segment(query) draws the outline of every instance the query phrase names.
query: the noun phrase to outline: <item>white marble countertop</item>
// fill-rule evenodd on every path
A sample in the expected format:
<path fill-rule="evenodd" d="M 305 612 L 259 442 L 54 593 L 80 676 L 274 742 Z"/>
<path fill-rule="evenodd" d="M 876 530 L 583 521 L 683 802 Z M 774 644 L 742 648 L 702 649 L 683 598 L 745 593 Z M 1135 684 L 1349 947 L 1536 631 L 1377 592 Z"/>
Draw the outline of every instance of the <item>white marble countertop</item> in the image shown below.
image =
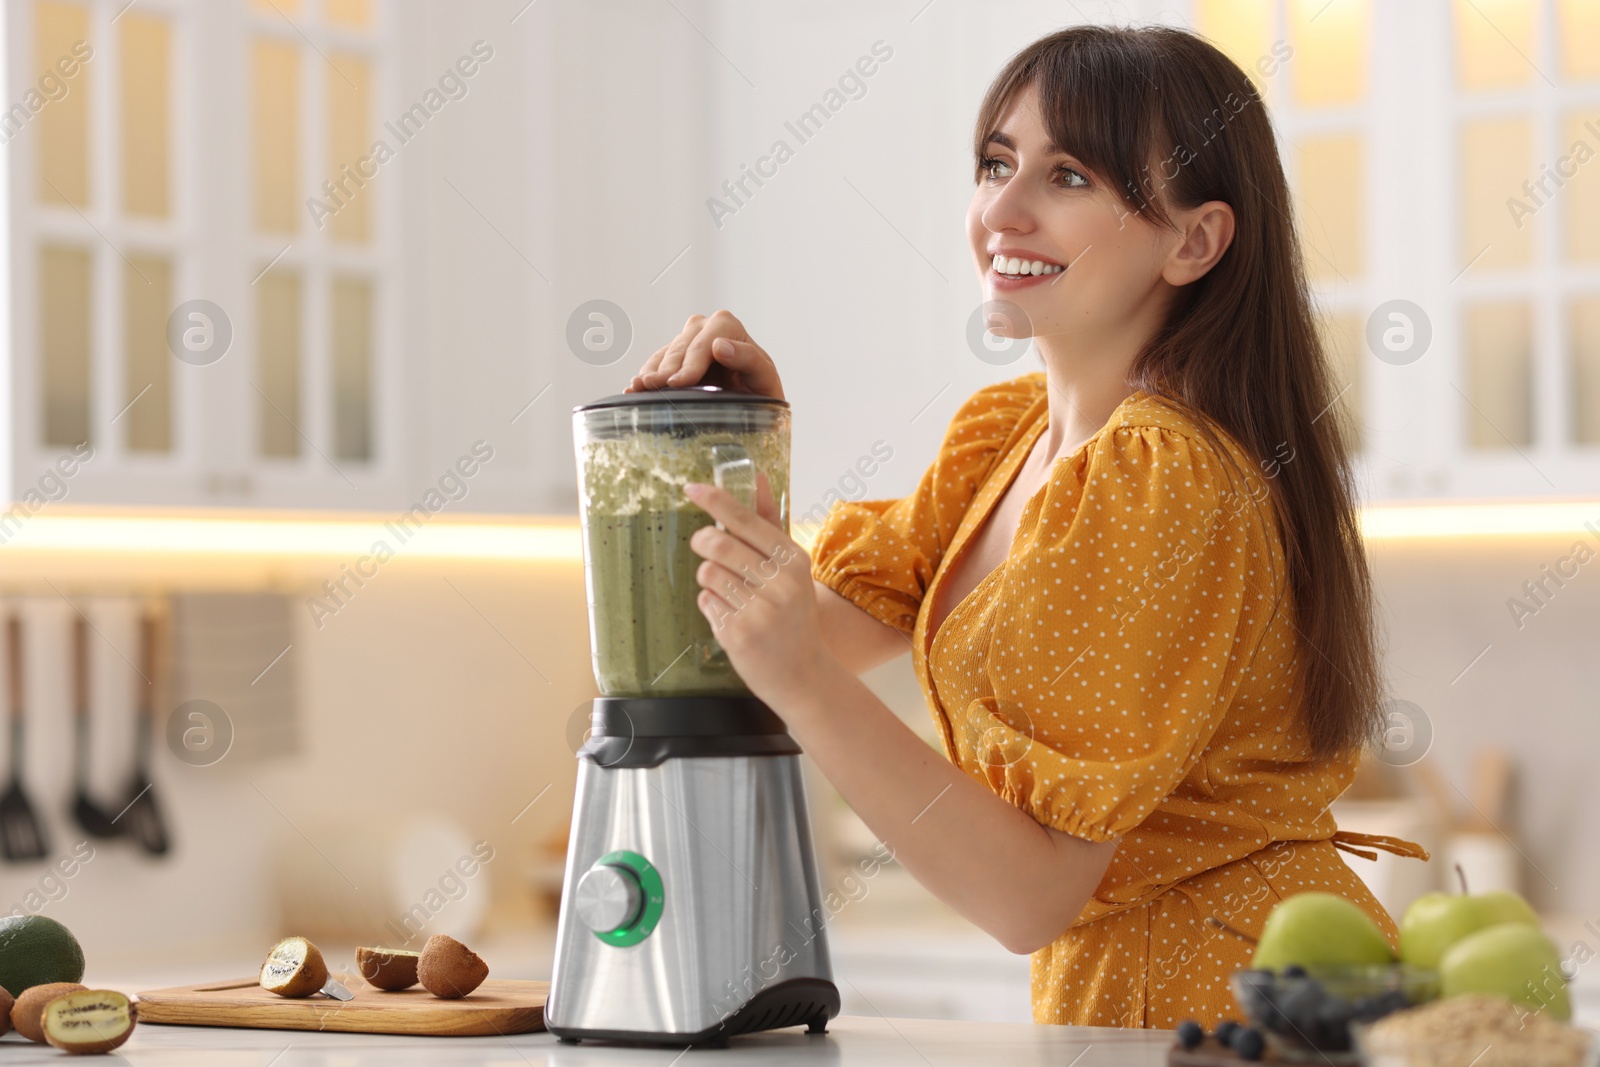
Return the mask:
<path fill-rule="evenodd" d="M 710 1064 L 827 1064 L 896 1067 L 1162 1067 L 1174 1038 L 1170 1032 L 956 1021 L 841 1016 L 831 1021 L 826 1035 L 808 1036 L 802 1027 L 732 1038 L 726 1049 L 681 1049 L 584 1043 L 564 1046 L 546 1032 L 491 1038 L 437 1038 L 140 1024 L 124 1046 L 103 1059 L 73 1059 L 53 1048 L 33 1044 L 13 1033 L 0 1039 L 0 1061 L 9 1064 L 121 1063 L 142 1067 L 403 1067 L 410 1065 L 457 1065 L 477 1067 L 574 1067 L 579 1064 L 612 1067 L 664 1067 L 698 1060 Z"/>

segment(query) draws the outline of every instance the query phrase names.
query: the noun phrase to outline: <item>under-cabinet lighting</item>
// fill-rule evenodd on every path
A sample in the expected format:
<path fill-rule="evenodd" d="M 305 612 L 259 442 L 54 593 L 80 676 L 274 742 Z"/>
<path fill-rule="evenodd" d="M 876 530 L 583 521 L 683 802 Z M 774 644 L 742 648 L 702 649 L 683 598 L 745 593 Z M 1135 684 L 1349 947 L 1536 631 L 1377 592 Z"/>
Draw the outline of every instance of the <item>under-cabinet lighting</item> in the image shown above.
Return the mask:
<path fill-rule="evenodd" d="M 359 558 L 386 548 L 394 554 L 418 558 L 582 562 L 580 526 L 575 518 L 464 521 L 442 519 L 404 524 L 391 517 L 258 517 L 236 512 L 225 516 L 141 514 L 61 514 L 46 509 L 32 516 L 19 509 L 0 511 L 0 562 L 13 553 L 136 554 L 285 557 L 304 556 Z M 1362 533 L 1368 541 L 1439 540 L 1537 535 L 1587 537 L 1600 542 L 1600 501 L 1373 504 L 1362 509 Z M 793 529 L 796 539 L 808 548 L 817 530 L 809 525 Z"/>
<path fill-rule="evenodd" d="M 0 512 L 0 562 L 11 552 L 197 555 L 360 557 L 384 551 L 412 558 L 582 562 L 579 527 L 576 520 L 485 522 L 435 520 L 407 525 L 394 518 L 257 518 L 247 517 L 60 515 L 44 513 L 15 522 Z"/>
<path fill-rule="evenodd" d="M 1538 502 L 1537 501 L 1387 504 L 1372 505 L 1363 509 L 1362 520 L 1363 535 L 1369 541 L 1563 535 L 1592 538 L 1600 543 L 1600 500 Z"/>

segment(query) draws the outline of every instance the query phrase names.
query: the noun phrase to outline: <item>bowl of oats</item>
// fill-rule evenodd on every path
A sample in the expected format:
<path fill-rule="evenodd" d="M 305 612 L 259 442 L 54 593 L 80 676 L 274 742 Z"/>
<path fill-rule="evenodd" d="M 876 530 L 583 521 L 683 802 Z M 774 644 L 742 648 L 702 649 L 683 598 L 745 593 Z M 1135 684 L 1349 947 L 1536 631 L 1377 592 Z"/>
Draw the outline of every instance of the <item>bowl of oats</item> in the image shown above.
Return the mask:
<path fill-rule="evenodd" d="M 1600 1034 L 1561 1022 L 1499 996 L 1480 994 L 1460 994 L 1394 1012 L 1374 1021 L 1352 1023 L 1351 1033 L 1363 1067 L 1532 1067 L 1600 1067 Z"/>

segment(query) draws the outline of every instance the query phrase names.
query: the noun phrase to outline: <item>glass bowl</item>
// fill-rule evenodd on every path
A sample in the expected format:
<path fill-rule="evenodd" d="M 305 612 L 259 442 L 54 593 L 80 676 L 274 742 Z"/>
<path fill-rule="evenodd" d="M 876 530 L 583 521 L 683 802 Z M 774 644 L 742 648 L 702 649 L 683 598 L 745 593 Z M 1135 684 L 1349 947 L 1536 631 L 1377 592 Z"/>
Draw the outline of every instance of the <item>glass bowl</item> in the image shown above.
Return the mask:
<path fill-rule="evenodd" d="M 1424 1002 L 1438 996 L 1438 972 L 1401 963 L 1313 967 L 1292 974 L 1260 969 L 1245 969 L 1233 973 L 1230 982 L 1235 998 L 1250 1023 L 1262 1031 L 1273 1050 L 1285 1060 L 1341 1064 L 1359 1063 L 1351 1030 L 1352 1023 L 1371 1022 L 1397 1010 Z"/>

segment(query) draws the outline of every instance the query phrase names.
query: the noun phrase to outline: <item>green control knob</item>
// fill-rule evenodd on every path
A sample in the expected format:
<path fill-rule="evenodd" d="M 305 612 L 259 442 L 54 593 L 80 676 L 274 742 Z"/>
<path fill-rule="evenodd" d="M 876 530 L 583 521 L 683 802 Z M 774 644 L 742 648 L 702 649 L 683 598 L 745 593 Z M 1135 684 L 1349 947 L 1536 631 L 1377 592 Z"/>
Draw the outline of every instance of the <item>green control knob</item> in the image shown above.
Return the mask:
<path fill-rule="evenodd" d="M 603 941 L 614 946 L 629 946 L 637 943 L 649 935 L 660 920 L 664 902 L 662 881 L 659 872 L 640 854 L 625 850 L 617 850 L 601 856 L 580 879 L 575 887 L 573 905 L 577 918 Z"/>

